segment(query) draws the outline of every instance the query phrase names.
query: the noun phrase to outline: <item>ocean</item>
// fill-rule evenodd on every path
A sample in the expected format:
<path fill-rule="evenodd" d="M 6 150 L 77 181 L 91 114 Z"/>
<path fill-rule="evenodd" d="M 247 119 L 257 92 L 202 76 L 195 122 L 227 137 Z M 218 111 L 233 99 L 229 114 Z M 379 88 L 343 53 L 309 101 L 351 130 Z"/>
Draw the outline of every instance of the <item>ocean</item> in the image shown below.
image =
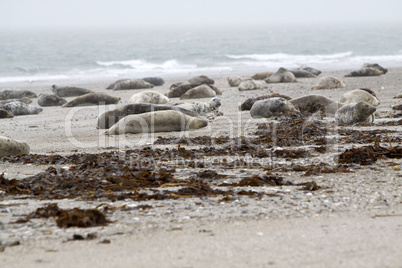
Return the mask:
<path fill-rule="evenodd" d="M 186 28 L 170 29 L 117 29 L 16 31 L 0 30 L 0 87 L 11 84 L 39 82 L 46 83 L 67 82 L 73 84 L 97 81 L 111 81 L 123 78 L 141 78 L 147 76 L 173 77 L 187 75 L 225 75 L 266 71 L 274 71 L 280 67 L 291 68 L 302 66 L 310 66 L 324 71 L 337 70 L 349 70 L 359 68 L 364 63 L 378 63 L 384 67 L 402 67 L 402 26 L 366 27 L 325 27 L 299 27 L 267 28 L 195 29 Z"/>

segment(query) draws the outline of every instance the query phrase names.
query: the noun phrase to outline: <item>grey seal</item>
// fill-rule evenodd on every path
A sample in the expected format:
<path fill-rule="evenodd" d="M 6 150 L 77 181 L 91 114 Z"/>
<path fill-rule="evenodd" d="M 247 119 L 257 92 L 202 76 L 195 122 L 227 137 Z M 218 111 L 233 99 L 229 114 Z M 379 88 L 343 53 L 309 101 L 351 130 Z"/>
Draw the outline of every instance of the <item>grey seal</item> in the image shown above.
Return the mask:
<path fill-rule="evenodd" d="M 169 102 L 169 98 L 162 94 L 156 91 L 145 91 L 134 94 L 129 100 L 129 103 L 144 103 L 161 104 L 165 104 Z"/>
<path fill-rule="evenodd" d="M 376 68 L 370 67 L 363 67 L 359 69 L 351 72 L 350 73 L 345 75 L 345 77 L 356 77 L 373 76 L 379 76 L 383 74 L 384 73 L 380 70 Z"/>
<path fill-rule="evenodd" d="M 0 106 L 8 103 L 17 101 L 22 102 L 26 104 L 28 104 L 32 103 L 32 100 L 31 99 L 27 97 L 24 97 L 20 99 L 13 99 L 1 100 L 0 102 Z"/>
<path fill-rule="evenodd" d="M 241 91 L 245 91 L 262 89 L 267 87 L 267 85 L 263 80 L 261 81 L 257 81 L 251 78 L 249 78 L 242 81 L 241 82 L 238 87 L 238 90 Z"/>
<path fill-rule="evenodd" d="M 67 103 L 62 105 L 62 107 L 71 107 L 89 105 L 100 105 L 115 104 L 119 102 L 121 98 L 111 96 L 104 93 L 98 93 L 89 93 L 78 97 L 71 101 Z"/>
<path fill-rule="evenodd" d="M 221 107 L 221 99 L 217 97 L 213 98 L 207 102 L 198 102 L 186 103 L 180 104 L 175 107 L 178 107 L 183 108 L 192 111 L 201 116 L 203 116 L 209 119 L 213 119 L 217 116 L 220 116 L 224 114 L 218 109 Z"/>
<path fill-rule="evenodd" d="M 336 113 L 335 114 L 335 119 L 338 124 L 345 124 L 347 125 L 355 123 L 364 122 L 373 122 L 374 120 L 374 113 L 377 109 L 375 107 L 365 102 L 361 101 L 360 102 L 347 104 L 338 109 Z"/>
<path fill-rule="evenodd" d="M 205 84 L 203 84 L 198 86 L 197 86 L 189 90 L 180 97 L 181 100 L 185 99 L 189 99 L 208 98 L 214 97 L 216 96 L 216 92 L 209 86 Z"/>
<path fill-rule="evenodd" d="M 263 80 L 267 83 L 282 83 L 293 82 L 297 82 L 296 78 L 293 73 L 282 67 L 280 67 L 275 73 Z"/>
<path fill-rule="evenodd" d="M 162 79 L 164 78 L 158 77 L 144 77 L 146 78 L 142 78 L 142 80 L 151 84 L 155 86 L 161 86 L 166 82 Z"/>
<path fill-rule="evenodd" d="M 38 105 L 43 107 L 52 106 L 60 106 L 67 103 L 67 101 L 59 96 L 54 94 L 45 93 L 41 93 L 38 97 Z"/>
<path fill-rule="evenodd" d="M 379 70 L 384 74 L 386 74 L 388 71 L 388 69 L 384 68 L 378 64 L 376 63 L 364 63 L 362 67 L 368 67 L 375 68 Z"/>
<path fill-rule="evenodd" d="M 110 128 L 114 124 L 124 117 L 131 114 L 138 114 L 156 111 L 171 110 L 175 110 L 181 112 L 190 116 L 196 117 L 200 116 L 196 112 L 192 111 L 176 106 L 158 105 L 146 103 L 136 103 L 134 104 L 128 104 L 124 106 L 104 113 L 98 117 L 97 122 L 97 128 L 101 129 Z"/>
<path fill-rule="evenodd" d="M 317 77 L 316 75 L 308 71 L 301 68 L 298 68 L 289 70 L 291 72 L 295 75 L 296 78 L 312 78 Z"/>
<path fill-rule="evenodd" d="M 240 105 L 239 110 L 242 111 L 250 110 L 253 105 L 256 101 L 270 98 L 277 97 L 281 97 L 287 100 L 291 100 L 291 97 L 279 93 L 273 92 L 267 95 L 264 95 L 253 98 L 250 98 L 246 100 Z"/>
<path fill-rule="evenodd" d="M 179 98 L 189 90 L 199 85 L 195 84 L 185 83 L 182 83 L 178 85 L 172 85 L 169 92 L 166 95 L 167 97 L 172 98 Z"/>
<path fill-rule="evenodd" d="M 279 97 L 273 97 L 275 98 L 271 98 L 263 100 L 256 101 L 252 107 L 250 111 L 251 116 L 254 118 L 268 118 L 273 116 L 282 115 L 288 115 L 294 113 L 295 113 L 299 114 L 300 112 L 287 100 L 283 98 Z"/>
<path fill-rule="evenodd" d="M 227 78 L 228 83 L 230 87 L 235 87 L 239 86 L 239 85 L 242 81 L 243 80 L 242 77 L 238 76 L 231 76 Z"/>
<path fill-rule="evenodd" d="M 337 78 L 333 77 L 322 77 L 315 86 L 312 87 L 312 90 L 327 89 L 343 88 L 345 87 L 345 83 Z"/>
<path fill-rule="evenodd" d="M 119 80 L 109 85 L 106 89 L 117 90 L 121 90 L 140 89 L 145 89 L 152 88 L 155 86 L 154 85 L 145 81 L 141 79 L 121 79 L 123 80 Z"/>
<path fill-rule="evenodd" d="M 90 93 L 94 92 L 93 91 L 83 88 L 79 87 L 75 87 L 69 86 L 59 87 L 55 85 L 52 85 L 52 92 L 56 95 L 60 97 L 71 97 L 84 95 Z"/>
<path fill-rule="evenodd" d="M 30 153 L 30 149 L 29 145 L 25 142 L 15 140 L 4 136 L 0 136 L 0 158 L 5 157 L 7 157 L 17 155 L 21 155 L 28 154 Z"/>
<path fill-rule="evenodd" d="M 214 84 L 214 80 L 204 75 L 200 75 L 202 76 L 197 76 L 193 77 L 188 80 L 188 83 L 192 84 L 201 85 L 203 84 L 212 85 Z"/>
<path fill-rule="evenodd" d="M 373 106 L 378 106 L 380 103 L 379 99 L 374 95 L 367 91 L 367 89 L 357 89 L 349 91 L 348 91 L 343 94 L 340 99 L 340 102 L 346 104 L 352 103 L 356 103 L 360 101 L 363 101 L 368 103 Z"/>
<path fill-rule="evenodd" d="M 319 112 L 324 115 L 327 114 L 335 114 L 338 109 L 343 105 L 324 96 L 320 95 L 306 95 L 308 96 L 304 96 L 290 100 L 290 103 L 302 113 L 307 114 L 312 114 L 318 112 Z"/>
<path fill-rule="evenodd" d="M 152 112 L 126 116 L 120 120 L 106 131 L 105 134 L 110 135 L 116 135 L 128 133 L 149 133 L 160 132 L 183 131 L 194 129 L 199 129 L 208 126 L 208 120 L 189 116 L 180 112 L 172 110 L 167 110 L 165 111 L 156 111 Z"/>
<path fill-rule="evenodd" d="M 39 107 L 36 107 L 20 102 L 17 101 L 15 102 L 8 103 L 0 107 L 1 108 L 9 111 L 15 115 L 16 116 L 23 115 L 27 115 L 38 114 L 43 111 L 43 109 Z"/>
<path fill-rule="evenodd" d="M 36 98 L 37 96 L 34 92 L 26 90 L 4 90 L 0 92 L 0 100 L 15 99 L 20 99 L 25 97 L 30 98 Z"/>
<path fill-rule="evenodd" d="M 257 73 L 250 77 L 253 79 L 256 80 L 263 80 L 267 78 L 273 74 L 273 72 L 267 71 L 265 72 L 261 72 Z"/>

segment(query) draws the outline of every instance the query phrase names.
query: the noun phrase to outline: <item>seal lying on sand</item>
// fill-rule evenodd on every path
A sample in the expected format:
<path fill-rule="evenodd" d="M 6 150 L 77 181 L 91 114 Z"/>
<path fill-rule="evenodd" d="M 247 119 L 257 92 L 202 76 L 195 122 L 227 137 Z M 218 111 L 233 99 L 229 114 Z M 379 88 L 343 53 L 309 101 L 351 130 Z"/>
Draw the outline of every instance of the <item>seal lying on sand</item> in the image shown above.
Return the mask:
<path fill-rule="evenodd" d="M 267 118 L 278 115 L 286 115 L 294 113 L 300 113 L 289 101 L 283 98 L 277 97 L 273 97 L 275 98 L 271 98 L 263 100 L 256 101 L 252 107 L 250 111 L 251 116 L 254 118 Z"/>
<path fill-rule="evenodd" d="M 45 93 L 41 93 L 38 97 L 38 105 L 43 107 L 50 106 L 60 106 L 67 103 L 68 102 L 64 99 L 58 96 L 59 95 Z"/>
<path fill-rule="evenodd" d="M 56 95 L 60 97 L 69 97 L 80 96 L 85 94 L 92 93 L 93 91 L 83 88 L 77 87 L 73 87 L 69 86 L 59 87 L 55 85 L 52 85 L 52 92 Z"/>
<path fill-rule="evenodd" d="M 319 112 L 324 115 L 327 114 L 335 114 L 335 113 L 342 105 L 343 104 L 333 101 L 325 96 L 319 95 L 306 95 L 308 96 L 304 96 L 290 100 L 289 102 L 297 109 L 302 113 L 307 114 L 312 114 L 318 112 Z"/>
<path fill-rule="evenodd" d="M 151 84 L 155 86 L 161 86 L 163 85 L 165 81 L 160 77 L 144 77 L 146 78 L 142 78 L 142 80 Z"/>
<path fill-rule="evenodd" d="M 201 102 L 183 103 L 176 106 L 177 107 L 183 108 L 194 112 L 200 116 L 203 116 L 209 119 L 213 119 L 217 116 L 220 116 L 224 114 L 219 110 L 219 109 L 221 105 L 221 99 L 217 97 L 214 97 L 209 101 L 205 103 Z"/>
<path fill-rule="evenodd" d="M 253 105 L 256 101 L 270 98 L 277 97 L 281 97 L 287 100 L 291 100 L 292 99 L 288 96 L 274 92 L 267 95 L 257 96 L 259 97 L 254 98 L 250 98 L 246 100 L 240 105 L 239 110 L 242 111 L 250 110 Z"/>
<path fill-rule="evenodd" d="M 137 103 L 135 104 L 128 104 L 120 108 L 114 110 L 108 111 L 99 116 L 97 122 L 97 128 L 102 129 L 110 128 L 114 124 L 116 123 L 124 117 L 131 114 L 138 114 L 156 111 L 171 110 L 175 110 L 181 112 L 190 116 L 196 117 L 200 116 L 196 112 L 192 111 L 176 106 L 158 105 L 146 103 Z"/>
<path fill-rule="evenodd" d="M 312 78 L 316 77 L 316 75 L 306 70 L 300 69 L 302 68 L 296 68 L 298 69 L 294 69 L 288 70 L 294 74 L 296 78 Z"/>
<path fill-rule="evenodd" d="M 8 103 L 18 101 L 18 102 L 22 102 L 26 104 L 28 104 L 32 103 L 32 100 L 31 99 L 27 97 L 24 97 L 20 99 L 13 99 L 1 100 L 0 102 L 0 106 Z"/>
<path fill-rule="evenodd" d="M 266 88 L 267 86 L 267 85 L 263 80 L 261 81 L 257 81 L 253 79 L 249 78 L 242 81 L 241 82 L 238 87 L 238 90 L 241 91 L 257 90 L 259 89 Z"/>
<path fill-rule="evenodd" d="M 189 116 L 183 113 L 177 111 L 171 110 L 166 111 L 158 111 L 134 115 L 129 115 L 125 117 L 120 120 L 106 131 L 105 134 L 110 135 L 117 135 L 127 133 L 149 133 L 160 132 L 183 131 L 193 129 L 199 129 L 208 126 L 208 120 Z"/>
<path fill-rule="evenodd" d="M 373 122 L 374 120 L 374 113 L 377 109 L 375 107 L 365 102 L 361 101 L 356 103 L 347 104 L 341 107 L 335 114 L 335 119 L 338 124 L 351 124 L 361 122 Z"/>
<path fill-rule="evenodd" d="M 189 90 L 193 88 L 199 86 L 195 84 L 184 83 L 176 86 L 172 85 L 169 92 L 166 95 L 167 97 L 172 98 L 179 98 Z"/>
<path fill-rule="evenodd" d="M 0 136 L 0 158 L 5 157 L 17 155 L 21 155 L 28 154 L 30 153 L 30 149 L 29 145 L 25 142 L 18 141 L 8 138 L 9 137 Z"/>
<path fill-rule="evenodd" d="M 189 90 L 180 97 L 181 100 L 185 99 L 189 99 L 208 98 L 215 97 L 216 95 L 216 93 L 210 86 L 203 84 Z"/>
<path fill-rule="evenodd" d="M 192 84 L 201 85 L 203 84 L 212 85 L 214 84 L 214 80 L 204 75 L 200 75 L 202 76 L 197 76 L 193 77 L 188 80 L 188 83 Z"/>
<path fill-rule="evenodd" d="M 384 73 L 380 70 L 376 68 L 368 67 L 363 67 L 359 69 L 351 72 L 350 73 L 345 75 L 345 77 L 356 77 L 373 76 L 379 76 L 383 74 Z"/>
<path fill-rule="evenodd" d="M 115 104 L 119 102 L 120 98 L 115 97 L 108 95 L 104 93 L 89 93 L 78 97 L 71 101 L 61 106 L 64 107 L 71 107 L 89 105 L 98 105 Z"/>
<path fill-rule="evenodd" d="M 0 118 L 13 118 L 14 116 L 14 114 L 7 110 L 0 108 Z"/>
<path fill-rule="evenodd" d="M 169 98 L 162 94 L 158 92 L 154 91 L 144 91 L 135 94 L 129 99 L 129 103 L 145 103 L 160 104 L 164 104 L 169 102 Z"/>
<path fill-rule="evenodd" d="M 257 73 L 250 77 L 253 79 L 256 80 L 263 80 L 267 78 L 273 74 L 273 72 L 272 72 L 266 71 L 268 72 L 261 72 Z"/>
<path fill-rule="evenodd" d="M 121 79 L 123 80 L 119 80 L 109 85 L 106 89 L 116 90 L 120 90 L 139 89 L 143 89 L 152 88 L 155 86 L 154 85 L 145 81 L 141 79 L 132 79 L 134 80 L 128 79 Z"/>
<path fill-rule="evenodd" d="M 1 108 L 9 111 L 15 115 L 16 116 L 23 115 L 27 115 L 38 114 L 43 111 L 43 109 L 39 107 L 36 107 L 20 102 L 17 101 L 15 102 L 8 103 L 0 107 Z"/>
<path fill-rule="evenodd" d="M 228 83 L 230 87 L 235 87 L 239 86 L 239 85 L 242 81 L 243 80 L 242 77 L 238 76 L 231 76 L 227 78 Z"/>
<path fill-rule="evenodd" d="M 367 89 L 357 89 L 349 91 L 348 91 L 343 94 L 340 99 L 340 102 L 346 104 L 352 103 L 356 103 L 360 101 L 363 101 L 368 103 L 373 106 L 377 106 L 381 103 L 380 102 L 376 96 L 368 92 Z"/>
<path fill-rule="evenodd" d="M 264 80 L 267 83 L 280 83 L 293 82 L 297 82 L 296 78 L 293 73 L 282 67 L 281 66 L 275 73 L 268 77 Z"/>
<path fill-rule="evenodd" d="M 379 70 L 384 74 L 386 74 L 388 70 L 389 69 L 384 68 L 378 64 L 376 63 L 366 63 L 361 67 L 368 67 L 375 68 Z"/>
<path fill-rule="evenodd" d="M 0 92 L 0 100 L 15 99 L 20 99 L 25 97 L 30 98 L 36 98 L 37 96 L 36 94 L 31 91 L 25 90 L 4 90 Z"/>
<path fill-rule="evenodd" d="M 318 84 L 312 87 L 313 90 L 326 89 L 344 88 L 345 87 L 345 83 L 342 81 L 334 77 L 322 77 L 318 82 Z"/>

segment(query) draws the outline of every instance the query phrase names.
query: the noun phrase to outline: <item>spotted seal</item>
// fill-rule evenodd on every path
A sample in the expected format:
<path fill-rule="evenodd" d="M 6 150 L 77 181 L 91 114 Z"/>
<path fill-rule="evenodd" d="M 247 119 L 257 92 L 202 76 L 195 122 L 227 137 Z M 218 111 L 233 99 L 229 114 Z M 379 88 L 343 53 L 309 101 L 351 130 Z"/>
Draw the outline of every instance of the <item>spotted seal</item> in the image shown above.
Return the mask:
<path fill-rule="evenodd" d="M 30 149 L 29 145 L 25 142 L 15 140 L 4 136 L 0 136 L 0 158 L 5 157 L 7 157 L 17 155 L 21 155 L 28 154 L 30 153 Z"/>
<path fill-rule="evenodd" d="M 250 110 L 250 113 L 253 118 L 268 118 L 273 116 L 282 115 L 288 115 L 294 113 L 295 113 L 299 114 L 300 112 L 287 100 L 283 98 L 279 97 L 275 97 L 273 98 L 266 99 L 264 100 L 260 100 L 255 102 Z"/>
<path fill-rule="evenodd" d="M 16 116 L 23 115 L 27 115 L 38 114 L 43 111 L 43 109 L 39 107 L 35 107 L 28 104 L 27 104 L 17 101 L 13 102 L 11 102 L 4 105 L 0 107 L 1 108 L 9 111 L 15 115 Z"/>
<path fill-rule="evenodd" d="M 209 119 L 213 119 L 217 116 L 220 116 L 224 114 L 218 109 L 221 107 L 221 99 L 217 97 L 215 97 L 206 102 L 199 102 L 185 103 L 177 105 L 177 107 L 178 107 L 193 111 L 198 114 L 198 115 L 203 116 Z"/>
<path fill-rule="evenodd" d="M 355 123 L 364 122 L 373 122 L 374 120 L 374 113 L 377 109 L 375 107 L 365 102 L 361 101 L 360 102 L 347 104 L 338 109 L 336 113 L 335 114 L 335 119 L 338 124 L 345 124 L 347 125 Z"/>
<path fill-rule="evenodd" d="M 157 111 L 146 113 L 125 116 L 105 132 L 106 135 L 116 135 L 128 133 L 149 133 L 160 132 L 183 131 L 202 128 L 208 126 L 208 120 L 189 116 L 178 111 L 171 110 Z"/>
<path fill-rule="evenodd" d="M 0 92 L 0 100 L 16 99 L 20 99 L 25 97 L 28 98 L 36 98 L 37 96 L 34 92 L 26 90 L 4 90 Z"/>
<path fill-rule="evenodd" d="M 79 87 L 67 86 L 65 86 L 59 87 L 55 85 L 52 85 L 52 89 L 51 89 L 54 94 L 60 97 L 72 97 L 84 95 L 90 93 L 94 93 L 92 92 L 94 91 Z"/>
<path fill-rule="evenodd" d="M 71 101 L 67 103 L 62 105 L 62 107 L 73 107 L 77 106 L 94 105 L 100 105 L 115 104 L 119 102 L 121 98 L 111 96 L 104 93 L 100 93 L 98 92 L 96 93 L 89 93 L 78 97 Z"/>
<path fill-rule="evenodd" d="M 24 97 L 20 99 L 13 99 L 1 100 L 0 102 L 0 106 L 8 103 L 17 101 L 22 102 L 26 104 L 28 104 L 32 103 L 32 102 L 31 98 L 25 97 Z"/>
<path fill-rule="evenodd" d="M 245 111 L 250 110 L 253 105 L 256 101 L 270 98 L 277 97 L 281 97 L 287 100 L 291 100 L 291 97 L 279 93 L 273 92 L 267 95 L 264 95 L 253 98 L 250 98 L 246 100 L 240 105 L 239 110 L 241 111 Z"/>
<path fill-rule="evenodd" d="M 67 101 L 59 96 L 54 94 L 45 93 L 41 93 L 38 97 L 38 105 L 43 107 L 52 106 L 60 106 L 67 103 Z"/>
<path fill-rule="evenodd" d="M 174 106 L 162 105 L 158 105 L 147 103 L 137 103 L 133 104 L 128 104 L 122 107 L 112 110 L 106 112 L 99 116 L 97 120 L 97 128 L 102 129 L 110 128 L 114 124 L 124 117 L 131 114 L 138 114 L 156 111 L 171 110 L 175 110 L 183 113 L 193 117 L 197 117 L 199 116 L 196 112 L 185 109 L 180 107 Z"/>
<path fill-rule="evenodd" d="M 343 88 L 345 87 L 345 83 L 339 79 L 334 77 L 323 77 L 319 79 L 318 84 L 312 87 L 312 90 L 327 89 Z"/>
<path fill-rule="evenodd" d="M 169 98 L 162 94 L 156 91 L 145 91 L 134 94 L 131 97 L 129 100 L 129 103 L 144 103 L 161 104 L 165 104 L 169 102 Z"/>

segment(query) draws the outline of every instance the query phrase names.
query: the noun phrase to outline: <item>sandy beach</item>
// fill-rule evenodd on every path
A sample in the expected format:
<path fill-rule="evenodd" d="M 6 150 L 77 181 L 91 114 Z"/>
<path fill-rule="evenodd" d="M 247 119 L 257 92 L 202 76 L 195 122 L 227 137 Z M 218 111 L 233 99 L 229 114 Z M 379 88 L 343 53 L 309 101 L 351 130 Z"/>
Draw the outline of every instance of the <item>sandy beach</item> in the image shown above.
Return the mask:
<path fill-rule="evenodd" d="M 45 156 L 60 155 L 67 158 L 73 155 L 111 153 L 122 155 L 132 150 L 130 161 L 142 163 L 144 150 L 160 150 L 170 154 L 166 161 L 156 156 L 149 169 L 156 172 L 168 170 L 176 180 L 199 179 L 201 174 L 214 171 L 213 175 L 205 177 L 205 183 L 212 188 L 251 191 L 256 194 L 216 194 L 173 198 L 141 200 L 97 198 L 87 199 L 84 194 L 73 198 L 53 199 L 19 195 L 6 195 L 5 189 L 0 189 L 0 244 L 4 250 L 0 255 L 0 263 L 6 267 L 276 267 L 402 267 L 402 158 L 382 157 L 367 166 L 354 163 L 339 165 L 336 157 L 347 149 L 373 145 L 378 136 L 384 148 L 401 146 L 402 133 L 401 118 L 394 118 L 393 105 L 401 104 L 402 100 L 392 98 L 401 91 L 402 68 L 392 68 L 384 75 L 372 77 L 344 77 L 350 70 L 324 72 L 315 78 L 298 78 L 298 82 L 270 84 L 265 90 L 239 91 L 237 87 L 229 87 L 227 77 L 233 74 L 208 75 L 223 92 L 221 110 L 223 115 L 211 120 L 206 128 L 191 131 L 107 136 L 96 127 L 97 117 L 104 112 L 127 104 L 129 98 L 140 90 L 106 91 L 107 85 L 113 81 L 90 84 L 69 84 L 120 97 L 121 101 L 116 105 L 67 108 L 55 107 L 43 107 L 43 112 L 37 115 L 17 116 L 11 119 L 1 119 L 0 135 L 27 142 L 30 146 L 32 155 L 38 155 L 32 163 L 21 161 L 0 161 L 0 171 L 6 179 L 23 179 L 45 171 L 50 167 L 67 171 L 76 164 L 71 162 L 48 164 Z M 226 144 L 217 142 L 220 138 L 253 140 L 260 124 L 279 121 L 272 119 L 253 119 L 248 111 L 239 111 L 238 106 L 248 98 L 276 92 L 295 98 L 310 94 L 319 94 L 338 101 L 344 92 L 359 88 L 371 88 L 380 100 L 374 124 L 337 127 L 337 134 L 328 129 L 335 118 L 311 119 L 314 124 L 337 138 L 326 136 L 322 145 L 303 135 L 299 144 L 285 147 L 278 141 L 272 145 L 260 144 L 262 148 L 253 147 L 253 153 L 236 147 L 233 154 L 213 151 L 221 148 L 228 149 Z M 23 224 L 14 222 L 48 203 L 57 203 L 60 208 L 67 209 L 78 207 L 83 209 L 102 208 L 107 218 L 112 222 L 105 226 L 86 228 L 58 228 L 54 218 L 31 219 Z M 238 186 L 239 180 L 265 173 L 291 181 L 292 185 Z M 323 76 L 333 76 L 345 81 L 346 88 L 314 91 L 310 88 Z M 51 84 L 26 83 L 3 88 L 31 90 L 36 93 L 51 93 Z M 184 77 L 163 77 L 166 84 L 151 89 L 166 94 L 173 83 L 182 82 L 198 74 L 194 73 Z M 308 152 L 301 157 L 283 156 L 274 153 L 279 150 L 301 150 Z M 204 137 L 217 138 L 210 144 L 179 142 Z M 146 188 L 146 194 L 169 189 L 178 196 L 180 185 L 160 189 Z M 319 189 L 310 190 L 303 187 L 305 183 L 315 181 Z M 195 101 L 175 98 L 170 101 L 177 103 Z M 73 234 L 80 234 L 85 240 L 73 240 Z M 247 78 L 255 73 L 240 74 Z M 325 172 L 317 167 L 326 167 L 329 171 Z M 38 106 L 36 98 L 30 105 Z M 270 157 L 258 155 L 262 151 Z M 318 120 L 327 124 L 314 123 Z M 300 170 L 294 167 L 308 167 Z M 204 102 L 209 99 L 197 99 Z"/>

